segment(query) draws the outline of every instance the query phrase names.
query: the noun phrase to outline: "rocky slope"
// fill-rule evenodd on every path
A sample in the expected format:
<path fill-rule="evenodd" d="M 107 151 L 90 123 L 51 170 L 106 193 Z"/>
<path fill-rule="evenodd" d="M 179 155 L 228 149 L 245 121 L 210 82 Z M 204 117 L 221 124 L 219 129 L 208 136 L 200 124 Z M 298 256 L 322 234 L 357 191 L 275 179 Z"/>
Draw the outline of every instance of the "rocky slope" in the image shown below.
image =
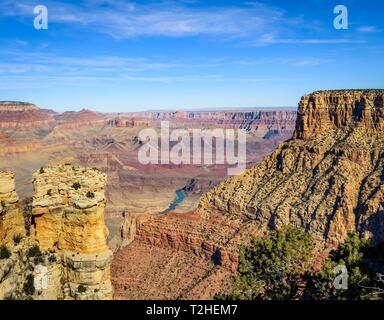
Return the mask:
<path fill-rule="evenodd" d="M 29 103 L 17 102 L 0 102 L 0 129 L 27 129 L 40 127 L 44 127 L 52 125 L 54 121 L 53 116 L 54 112 L 50 110 L 39 109 L 38 107 L 34 105 Z"/>
<path fill-rule="evenodd" d="M 22 112 L 27 111 L 35 111 L 39 109 L 36 105 L 26 102 L 6 101 L 0 101 L 0 111 L 18 111 Z"/>
<path fill-rule="evenodd" d="M 346 90 L 344 91 L 320 91 L 303 97 L 300 102 L 295 132 L 292 139 L 281 144 L 271 155 L 266 157 L 259 165 L 249 170 L 243 175 L 232 178 L 222 183 L 204 196 L 199 206 L 199 211 L 206 215 L 216 212 L 226 215 L 256 222 L 259 228 L 263 230 L 289 224 L 306 229 L 328 248 L 332 247 L 343 241 L 349 231 L 356 230 L 368 237 L 372 237 L 377 240 L 384 240 L 383 226 L 384 194 L 384 153 L 383 149 L 384 137 L 384 90 Z"/>

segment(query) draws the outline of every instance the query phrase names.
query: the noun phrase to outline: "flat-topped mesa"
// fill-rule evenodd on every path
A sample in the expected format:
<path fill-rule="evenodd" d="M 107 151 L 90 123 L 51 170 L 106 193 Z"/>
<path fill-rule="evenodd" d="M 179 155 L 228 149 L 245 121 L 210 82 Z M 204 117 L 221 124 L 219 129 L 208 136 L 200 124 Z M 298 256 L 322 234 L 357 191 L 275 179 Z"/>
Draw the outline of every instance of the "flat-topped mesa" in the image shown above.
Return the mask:
<path fill-rule="evenodd" d="M 53 111 L 39 108 L 35 105 L 30 103 L 24 102 L 16 102 L 4 101 L 0 103 L 0 129 L 30 129 L 37 128 L 48 127 L 54 124 Z"/>
<path fill-rule="evenodd" d="M 19 235 L 23 237 L 25 236 L 25 226 L 23 216 L 20 210 L 19 205 L 19 199 L 15 189 L 15 185 L 14 174 L 11 172 L 5 171 L 0 171 L 0 243 L 9 243 L 13 241 L 13 237 Z"/>
<path fill-rule="evenodd" d="M 62 268 L 62 298 L 67 299 L 112 299 L 113 291 L 110 279 L 110 265 L 112 258 L 112 252 L 108 249 L 106 240 L 108 235 L 108 230 L 104 222 L 105 195 L 104 190 L 106 183 L 106 175 L 98 170 L 70 165 L 47 166 L 33 174 L 33 183 L 35 192 L 32 207 L 32 235 L 42 250 L 50 250 L 54 249 L 61 258 Z M 84 290 L 79 290 L 81 285 Z M 60 291 L 55 294 L 60 295 Z"/>
<path fill-rule="evenodd" d="M 0 101 L 0 111 L 32 111 L 39 110 L 39 108 L 35 105 L 31 103 L 26 102 L 6 101 Z"/>
<path fill-rule="evenodd" d="M 318 91 L 302 97 L 299 105 L 294 136 L 294 138 L 302 139 L 306 139 L 317 133 L 325 133 L 330 130 L 340 130 L 347 131 L 356 128 L 361 127 L 370 132 L 379 131 L 384 131 L 384 90 L 374 89 L 369 90 L 340 90 Z"/>

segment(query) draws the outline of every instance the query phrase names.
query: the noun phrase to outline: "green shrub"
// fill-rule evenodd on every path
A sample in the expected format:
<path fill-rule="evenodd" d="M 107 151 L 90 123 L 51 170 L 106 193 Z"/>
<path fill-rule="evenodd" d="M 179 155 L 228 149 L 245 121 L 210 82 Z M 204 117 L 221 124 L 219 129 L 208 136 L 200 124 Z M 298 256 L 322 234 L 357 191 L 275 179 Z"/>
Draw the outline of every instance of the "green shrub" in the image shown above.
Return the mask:
<path fill-rule="evenodd" d="M 31 274 L 27 276 L 26 281 L 23 286 L 24 293 L 28 295 L 33 295 L 35 292 L 34 280 L 34 276 Z"/>
<path fill-rule="evenodd" d="M 32 218 L 32 203 L 33 199 L 31 197 L 27 197 L 29 198 L 25 198 L 22 202 L 23 212 L 24 221 L 25 223 L 26 235 L 29 236 L 30 234 L 30 230 Z"/>
<path fill-rule="evenodd" d="M 215 295 L 216 299 L 264 300 L 290 300 L 296 298 L 299 291 L 299 284 L 302 277 L 311 265 L 312 252 L 314 247 L 313 241 L 310 235 L 303 230 L 294 228 L 289 226 L 285 226 L 280 231 L 272 231 L 267 236 L 260 238 L 253 238 L 251 247 L 243 247 L 240 249 L 239 262 L 239 275 L 233 277 L 231 291 L 230 295 L 222 294 Z"/>
<path fill-rule="evenodd" d="M 39 174 L 44 174 L 45 172 L 43 167 L 41 167 L 39 172 L 41 173 Z"/>
<path fill-rule="evenodd" d="M 79 293 L 83 293 L 86 292 L 87 288 L 83 285 L 81 283 L 78 287 L 78 291 Z"/>
<path fill-rule="evenodd" d="M 355 232 L 349 234 L 347 238 L 336 250 L 332 251 L 324 264 L 322 272 L 314 273 L 309 275 L 305 294 L 311 299 L 322 300 L 359 300 L 383 298 L 384 288 L 380 288 L 384 285 L 376 282 L 375 278 L 380 269 L 376 270 L 376 265 L 380 265 L 380 256 L 384 257 L 381 246 L 374 246 L 367 240 L 360 238 L 358 234 Z M 336 290 L 333 285 L 335 277 L 334 268 L 339 265 L 345 266 L 348 272 L 348 289 L 342 289 Z"/>
<path fill-rule="evenodd" d="M 49 196 L 52 196 L 52 189 L 49 189 L 47 192 L 48 197 Z"/>
<path fill-rule="evenodd" d="M 41 256 L 42 254 L 40 249 L 38 245 L 35 245 L 31 247 L 28 250 L 27 255 L 28 257 L 32 257 Z"/>
<path fill-rule="evenodd" d="M 19 234 L 13 236 L 13 240 L 16 245 L 20 243 L 22 239 L 22 236 Z"/>
<path fill-rule="evenodd" d="M 4 245 L 0 247 L 0 259 L 6 259 L 10 258 L 11 254 L 11 253 L 8 248 Z"/>
<path fill-rule="evenodd" d="M 39 264 L 43 264 L 44 263 L 44 259 L 43 256 L 39 255 L 39 256 L 34 257 L 34 263 L 35 265 Z"/>
<path fill-rule="evenodd" d="M 73 187 L 76 191 L 77 190 L 81 188 L 81 186 L 79 182 L 75 182 L 72 186 L 72 189 Z"/>
<path fill-rule="evenodd" d="M 48 261 L 52 263 L 56 262 L 57 260 L 55 255 L 53 254 L 49 256 Z"/>
<path fill-rule="evenodd" d="M 95 194 L 93 192 L 89 191 L 88 191 L 86 195 L 88 198 L 94 198 L 95 196 Z"/>

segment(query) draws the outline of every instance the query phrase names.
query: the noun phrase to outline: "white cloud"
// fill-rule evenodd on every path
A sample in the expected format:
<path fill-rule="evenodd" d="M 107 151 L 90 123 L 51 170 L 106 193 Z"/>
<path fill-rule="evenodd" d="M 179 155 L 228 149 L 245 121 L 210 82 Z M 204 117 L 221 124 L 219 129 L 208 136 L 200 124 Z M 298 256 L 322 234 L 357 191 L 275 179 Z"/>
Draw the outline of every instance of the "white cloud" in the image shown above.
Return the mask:
<path fill-rule="evenodd" d="M 374 33 L 381 32 L 381 30 L 374 26 L 361 26 L 363 27 L 359 27 L 357 30 L 362 33 Z"/>
<path fill-rule="evenodd" d="M 94 0 L 89 0 L 81 5 L 69 4 L 57 1 L 46 1 L 50 22 L 65 23 L 81 26 L 85 26 L 117 38 L 128 38 L 142 36 L 162 36 L 173 37 L 203 35 L 241 36 L 263 32 L 284 22 L 282 10 L 256 2 L 246 7 L 207 7 L 203 9 L 180 2 L 161 2 L 145 4 L 134 4 L 129 2 L 113 0 L 104 1 Z M 32 18 L 33 7 L 35 3 L 28 0 L 17 2 L 5 0 L 0 4 L 1 15 Z"/>
<path fill-rule="evenodd" d="M 280 38 L 273 34 L 268 33 L 263 35 L 262 35 L 258 41 L 257 40 L 256 45 L 261 45 L 284 44 L 320 44 L 318 45 L 325 44 L 342 44 L 355 43 L 360 41 L 358 41 L 345 38 L 327 38 L 323 39 L 319 38 L 320 39 L 314 38 Z"/>

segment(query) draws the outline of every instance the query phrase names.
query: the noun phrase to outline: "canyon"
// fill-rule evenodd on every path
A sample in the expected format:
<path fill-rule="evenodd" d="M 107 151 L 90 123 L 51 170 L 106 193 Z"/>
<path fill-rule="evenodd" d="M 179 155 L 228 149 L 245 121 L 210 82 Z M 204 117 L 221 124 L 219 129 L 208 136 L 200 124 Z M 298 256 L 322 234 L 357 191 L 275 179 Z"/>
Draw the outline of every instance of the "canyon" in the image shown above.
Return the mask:
<path fill-rule="evenodd" d="M 44 256 L 44 263 L 52 280 L 49 291 L 41 291 L 33 299 L 107 299 L 112 297 L 112 287 L 108 275 L 113 253 L 112 275 L 120 260 L 119 250 L 126 246 L 135 247 L 134 239 L 141 242 L 137 255 L 130 255 L 131 260 L 147 262 L 140 257 L 150 250 L 163 251 L 151 256 L 166 263 L 166 257 L 173 256 L 177 247 L 151 246 L 151 227 L 144 233 L 136 234 L 144 221 L 162 224 L 162 218 L 167 216 L 178 192 L 183 194 L 183 199 L 175 208 L 193 227 L 195 210 L 201 195 L 227 177 L 226 165 L 141 165 L 137 158 L 138 150 L 143 143 L 138 138 L 139 132 L 144 128 L 160 129 L 161 121 L 169 121 L 170 127 L 193 129 L 227 128 L 240 129 L 247 133 L 247 166 L 252 166 L 273 150 L 279 143 L 292 135 L 296 112 L 290 109 L 274 110 L 254 110 L 179 112 L 149 112 L 114 114 L 103 114 L 84 109 L 78 112 L 67 112 L 60 114 L 28 103 L 12 102 L 0 102 L 0 161 L 2 170 L 8 170 L 18 195 L 23 201 L 22 211 L 30 207 L 31 217 L 30 235 L 20 245 L 12 246 L 13 268 L 18 271 L 4 278 L 3 284 L 22 294 L 21 284 L 27 280 L 25 270 L 34 269 L 32 258 L 24 258 L 33 243 L 37 243 Z M 212 273 L 211 261 L 203 259 L 197 264 L 191 253 L 178 250 L 179 259 L 172 259 L 175 263 L 188 266 L 179 276 L 185 275 L 188 269 L 195 270 L 191 274 L 190 285 L 196 282 L 201 273 Z M 202 240 L 206 249 L 195 253 L 207 257 L 216 250 L 215 246 Z M 72 188 L 75 181 L 85 188 L 80 192 Z M 184 225 L 176 225 L 176 229 L 183 234 L 186 230 Z M 90 191 L 95 197 L 91 199 L 84 197 L 84 192 Z M 139 263 L 135 267 L 151 270 L 151 263 L 146 268 Z M 122 286 L 111 277 L 115 289 Z M 124 279 L 127 269 L 121 271 L 120 279 Z M 84 292 L 78 292 L 79 285 L 88 289 Z M 184 291 L 188 281 L 179 283 Z M 25 198 L 32 202 L 25 207 Z M 201 235 L 208 231 L 202 226 Z M 143 298 L 139 290 L 136 298 Z M 171 218 L 168 227 L 172 228 L 173 222 Z M 149 243 L 148 248 L 141 248 L 145 243 Z M 104 245 L 107 237 L 109 249 Z M 85 165 L 89 169 L 78 169 Z M 83 212 L 88 219 L 81 218 Z M 83 178 L 94 183 L 84 182 Z M 80 228 L 87 232 L 79 233 Z M 101 221 L 105 222 L 108 232 Z M 94 246 L 96 251 L 89 252 Z"/>
<path fill-rule="evenodd" d="M 0 156 L 2 166 L 0 196 L 2 200 L 0 226 L 2 243 L 10 245 L 12 236 L 24 230 L 16 229 L 22 222 L 18 197 L 32 196 L 30 237 L 25 238 L 35 241 L 42 249 L 59 257 L 49 270 L 58 284 L 52 286 L 52 291 L 41 293 L 41 297 L 58 297 L 66 299 L 194 299 L 211 299 L 215 293 L 228 291 L 232 275 L 238 271 L 240 245 L 249 245 L 252 239 L 287 225 L 303 229 L 312 235 L 316 243 L 315 255 L 321 259 L 345 240 L 349 231 L 356 231 L 363 237 L 378 243 L 383 241 L 384 186 L 383 182 L 384 160 L 384 90 L 336 90 L 315 92 L 301 97 L 297 113 L 289 110 L 269 110 L 208 112 L 153 112 L 110 114 L 99 114 L 88 110 L 59 114 L 48 112 L 54 120 L 44 128 L 27 125 L 16 132 L 12 126 L 2 130 L 3 141 L 12 140 L 23 143 L 32 138 L 40 143 L 40 149 L 5 153 Z M 138 148 L 145 143 L 138 138 L 141 128 L 159 129 L 163 120 L 169 121 L 172 128 L 237 128 L 247 132 L 247 168 L 242 175 L 226 177 L 226 166 L 166 165 L 141 165 L 137 159 Z M 0 288 L 15 287 L 24 280 L 25 258 L 9 262 L 0 272 Z M 23 255 L 25 244 L 13 246 L 12 256 Z M 32 175 L 34 185 L 31 193 L 26 186 Z M 181 191 L 183 195 L 177 206 L 172 206 Z M 7 104 L 5 113 L 22 111 L 10 111 Z M 79 286 L 87 287 L 80 293 Z M 9 274 L 10 267 L 17 271 Z"/>
<path fill-rule="evenodd" d="M 268 155 L 257 165 L 246 170 L 244 174 L 227 179 L 214 187 L 202 196 L 196 210 L 188 213 L 173 212 L 161 217 L 135 220 L 127 216 L 128 231 L 134 232 L 130 244 L 117 253 L 112 265 L 112 281 L 115 287 L 115 299 L 134 299 L 145 298 L 186 299 L 190 298 L 211 299 L 216 292 L 225 292 L 228 288 L 230 277 L 236 271 L 238 263 L 238 250 L 241 245 L 249 245 L 252 237 L 262 236 L 270 230 L 278 229 L 287 224 L 303 229 L 312 235 L 316 242 L 316 255 L 320 259 L 343 242 L 349 232 L 356 231 L 363 237 L 379 242 L 384 241 L 383 230 L 384 194 L 383 175 L 384 169 L 383 152 L 384 90 L 342 90 L 338 91 L 321 91 L 303 96 L 299 104 L 296 126 L 292 137 L 278 146 L 275 151 Z M 143 279 L 150 279 L 151 287 Z M 140 265 L 135 262 L 140 255 Z"/>
<path fill-rule="evenodd" d="M 106 222 L 110 231 L 109 242 L 111 248 L 116 251 L 121 243 L 120 229 L 124 220 L 123 215 L 134 214 L 155 214 L 166 210 L 175 199 L 177 190 L 183 189 L 193 181 L 195 190 L 186 193 L 186 197 L 177 208 L 185 213 L 195 209 L 200 196 L 227 176 L 227 165 L 142 165 L 138 160 L 138 151 L 142 144 L 138 137 L 141 130 L 147 128 L 160 130 L 161 120 L 169 121 L 170 128 L 202 129 L 221 128 L 235 128 L 244 129 L 247 133 L 247 167 L 252 166 L 273 150 L 279 143 L 292 135 L 296 115 L 295 111 L 287 108 L 280 110 L 265 110 L 201 111 L 178 112 L 168 111 L 122 113 L 99 113 L 84 109 L 77 112 L 65 112 L 61 114 L 47 109 L 40 109 L 35 106 L 22 109 L 19 105 L 32 105 L 27 103 L 7 102 L 0 102 L 0 167 L 16 173 L 15 178 L 18 193 L 21 199 L 33 196 L 33 190 L 30 181 L 33 172 L 46 165 L 72 163 L 100 169 L 108 175 L 106 191 Z"/>

